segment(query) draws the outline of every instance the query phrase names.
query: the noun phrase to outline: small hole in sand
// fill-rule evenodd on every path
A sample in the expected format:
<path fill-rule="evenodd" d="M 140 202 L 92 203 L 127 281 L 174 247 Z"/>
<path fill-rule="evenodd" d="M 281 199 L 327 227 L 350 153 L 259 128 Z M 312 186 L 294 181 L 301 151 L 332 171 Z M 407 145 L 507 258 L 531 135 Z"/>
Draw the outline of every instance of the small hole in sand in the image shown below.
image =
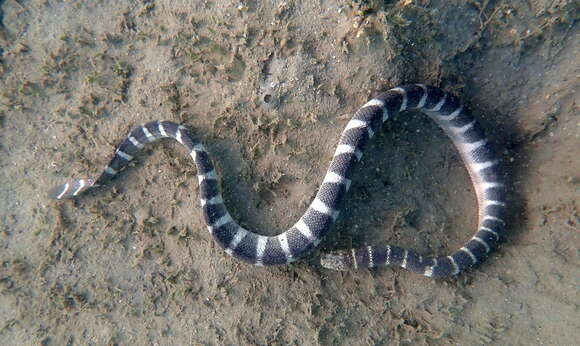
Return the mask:
<path fill-rule="evenodd" d="M 266 103 L 269 104 L 272 100 L 272 95 L 270 94 L 266 94 L 263 96 L 263 100 L 265 104 Z"/>

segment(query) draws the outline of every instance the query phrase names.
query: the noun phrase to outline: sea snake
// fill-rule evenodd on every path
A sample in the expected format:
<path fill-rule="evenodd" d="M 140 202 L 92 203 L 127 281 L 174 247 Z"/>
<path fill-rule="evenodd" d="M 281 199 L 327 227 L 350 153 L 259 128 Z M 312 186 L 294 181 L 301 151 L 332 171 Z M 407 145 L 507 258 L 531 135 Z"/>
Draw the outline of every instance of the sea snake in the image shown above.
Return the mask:
<path fill-rule="evenodd" d="M 184 146 L 196 165 L 203 214 L 208 230 L 229 255 L 255 265 L 263 266 L 288 264 L 302 257 L 319 244 L 339 215 L 339 206 L 350 186 L 353 169 L 363 156 L 363 150 L 374 134 L 388 118 L 402 111 L 413 109 L 422 111 L 437 123 L 450 138 L 460 153 L 475 189 L 478 203 L 478 222 L 477 231 L 464 246 L 450 255 L 439 257 L 423 257 L 414 251 L 391 245 L 368 246 L 355 249 L 334 251 L 322 256 L 321 263 L 323 267 L 336 270 L 368 268 L 384 265 L 395 265 L 429 277 L 438 278 L 456 275 L 483 261 L 496 246 L 503 235 L 505 226 L 506 190 L 502 178 L 498 159 L 481 127 L 456 97 L 435 87 L 416 84 L 402 86 L 391 89 L 370 100 L 356 112 L 342 133 L 329 167 L 314 199 L 302 217 L 287 231 L 275 236 L 259 235 L 243 228 L 234 220 L 226 208 L 219 187 L 218 176 L 204 146 L 194 138 L 186 127 L 167 121 L 154 121 L 135 128 L 128 137 L 117 149 L 113 158 L 97 179 L 82 179 L 56 187 L 49 192 L 49 197 L 55 199 L 73 198 L 94 187 L 106 184 L 135 157 L 145 144 L 166 137 L 173 138 Z"/>

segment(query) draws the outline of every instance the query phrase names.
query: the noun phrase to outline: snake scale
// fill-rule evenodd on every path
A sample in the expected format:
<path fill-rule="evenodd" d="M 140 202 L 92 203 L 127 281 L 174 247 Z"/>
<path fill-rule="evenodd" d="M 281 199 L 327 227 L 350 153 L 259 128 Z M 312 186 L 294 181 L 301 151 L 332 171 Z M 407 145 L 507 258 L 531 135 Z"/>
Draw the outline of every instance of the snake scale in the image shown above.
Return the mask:
<path fill-rule="evenodd" d="M 482 128 L 456 97 L 438 88 L 421 84 L 394 87 L 372 99 L 360 108 L 347 124 L 340 138 L 328 170 L 312 202 L 300 219 L 288 230 L 276 236 L 263 236 L 245 229 L 233 220 L 225 205 L 220 191 L 218 177 L 207 151 L 201 143 L 194 138 L 186 127 L 167 121 L 154 121 L 135 128 L 126 140 L 121 143 L 112 159 L 97 179 L 81 179 L 57 187 L 51 190 L 49 197 L 55 199 L 66 199 L 75 197 L 97 186 L 105 185 L 123 169 L 146 144 L 166 137 L 173 138 L 184 146 L 196 165 L 203 214 L 208 230 L 229 255 L 255 265 L 284 265 L 301 258 L 318 245 L 339 215 L 338 207 L 349 189 L 353 170 L 362 157 L 365 146 L 386 120 L 399 112 L 415 109 L 425 113 L 439 125 L 453 142 L 466 166 L 477 196 L 478 208 L 478 223 L 476 232 L 461 248 L 447 256 L 435 257 L 422 256 L 412 250 L 392 245 L 365 246 L 361 248 L 335 251 L 322 255 L 321 262 L 323 267 L 336 270 L 368 268 L 384 265 L 395 265 L 429 277 L 438 278 L 456 275 L 481 262 L 495 249 L 504 234 L 507 192 L 503 182 L 499 161 Z"/>

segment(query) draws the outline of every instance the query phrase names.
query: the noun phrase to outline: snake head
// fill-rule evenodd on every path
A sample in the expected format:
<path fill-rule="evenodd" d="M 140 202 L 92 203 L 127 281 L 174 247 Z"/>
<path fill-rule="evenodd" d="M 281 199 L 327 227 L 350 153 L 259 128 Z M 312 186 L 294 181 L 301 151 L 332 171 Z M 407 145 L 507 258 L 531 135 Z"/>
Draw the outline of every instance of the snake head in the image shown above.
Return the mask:
<path fill-rule="evenodd" d="M 354 269 L 354 267 L 352 259 L 352 255 L 351 251 L 341 250 L 337 250 L 329 253 L 323 254 L 320 261 L 321 265 L 325 268 L 337 271 L 345 271 L 349 270 Z"/>

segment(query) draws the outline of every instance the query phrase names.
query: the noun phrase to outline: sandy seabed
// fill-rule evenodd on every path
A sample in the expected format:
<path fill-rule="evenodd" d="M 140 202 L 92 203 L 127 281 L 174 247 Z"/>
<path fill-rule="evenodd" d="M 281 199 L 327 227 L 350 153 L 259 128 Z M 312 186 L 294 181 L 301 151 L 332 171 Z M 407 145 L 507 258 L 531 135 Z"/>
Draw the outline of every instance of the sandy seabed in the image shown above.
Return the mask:
<path fill-rule="evenodd" d="M 235 345 L 240 344 L 353 345 L 576 345 L 580 339 L 580 85 L 580 9 L 577 1 L 318 1 L 45 1 L 0 0 L 0 345 Z M 350 115 L 373 95 L 396 85 L 413 82 L 437 85 L 460 96 L 478 118 L 499 151 L 510 186 L 508 237 L 485 263 L 456 278 L 435 281 L 394 267 L 343 273 L 326 271 L 317 264 L 321 251 L 368 244 L 390 243 L 412 248 L 425 255 L 445 255 L 462 246 L 475 230 L 476 203 L 469 177 L 454 147 L 441 131 L 423 115 L 410 112 L 399 115 L 375 136 L 354 176 L 353 184 L 333 232 L 310 257 L 288 266 L 261 269 L 228 257 L 205 229 L 200 212 L 195 167 L 181 146 L 166 141 L 150 145 L 111 186 L 66 203 L 47 200 L 48 189 L 72 178 L 95 177 L 133 126 L 163 118 L 186 124 L 213 154 L 229 210 L 244 227 L 272 236 L 292 226 L 312 200 Z"/>

